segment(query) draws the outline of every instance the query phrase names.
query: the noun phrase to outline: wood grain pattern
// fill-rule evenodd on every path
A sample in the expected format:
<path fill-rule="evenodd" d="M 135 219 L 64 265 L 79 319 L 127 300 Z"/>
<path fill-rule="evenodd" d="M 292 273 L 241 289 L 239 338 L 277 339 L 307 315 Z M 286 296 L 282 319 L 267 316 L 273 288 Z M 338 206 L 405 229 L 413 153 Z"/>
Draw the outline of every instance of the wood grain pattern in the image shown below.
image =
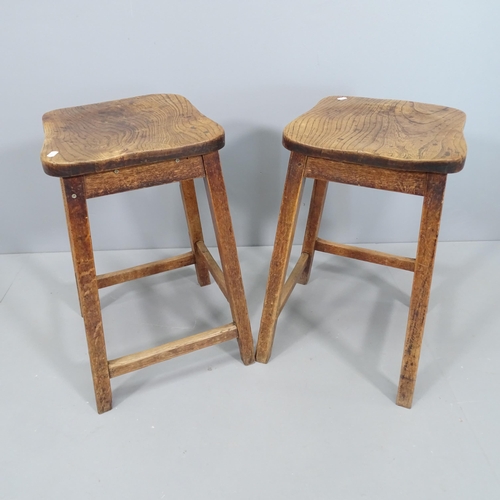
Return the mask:
<path fill-rule="evenodd" d="M 306 169 L 306 176 L 312 178 L 327 181 L 396 192 L 408 194 L 421 195 L 425 192 L 426 180 L 426 172 L 400 171 L 383 168 L 367 168 L 367 166 L 322 159 L 323 158 L 308 158 Z"/>
<path fill-rule="evenodd" d="M 100 275 L 97 276 L 97 280 L 98 288 L 103 288 L 133 280 L 172 270 L 195 264 L 195 258 L 193 252 L 189 252 L 180 255 L 140 265 Z"/>
<path fill-rule="evenodd" d="M 156 347 L 109 361 L 109 371 L 111 377 L 115 377 L 179 356 L 237 338 L 237 328 L 233 323 L 216 328 Z"/>
<path fill-rule="evenodd" d="M 369 249 L 360 248 L 355 246 L 331 242 L 325 240 L 317 237 L 315 248 L 318 252 L 319 251 L 353 259 L 369 262 L 410 271 L 414 271 L 415 265 L 415 259 L 390 254 Z"/>
<path fill-rule="evenodd" d="M 217 124 L 200 113 L 187 99 L 179 95 L 157 94 L 56 110 L 46 113 L 43 117 L 45 140 L 40 157 L 45 171 L 49 175 L 63 177 L 86 174 L 141 164 L 153 163 L 166 160 L 191 156 L 198 156 L 221 149 L 224 145 L 224 130 Z M 51 156 L 51 152 L 57 152 L 56 156 Z"/>
<path fill-rule="evenodd" d="M 407 408 L 411 408 L 416 380 L 426 317 L 427 313 L 436 251 L 447 175 L 429 174 L 427 190 L 424 198 L 415 266 L 415 270 L 410 301 L 409 313 L 397 400 L 397 404 Z"/>
<path fill-rule="evenodd" d="M 233 319 L 238 329 L 238 341 L 242 362 L 247 365 L 254 362 L 254 355 L 253 340 L 238 256 L 225 185 L 222 173 L 218 151 L 202 156 L 205 169 L 205 184 L 218 248 L 226 287 L 228 301 Z"/>
<path fill-rule="evenodd" d="M 108 195 L 181 181 L 188 179 L 203 177 L 204 173 L 203 165 L 200 157 L 195 157 L 191 158 L 185 158 L 178 161 L 173 160 L 147 165 L 143 165 L 102 172 L 85 176 L 85 181 L 86 197 L 91 198 Z"/>
<path fill-rule="evenodd" d="M 304 181 L 304 172 L 307 158 L 299 153 L 291 153 L 278 220 L 278 224 L 270 266 L 256 351 L 256 361 L 263 363 L 268 363 L 270 357 L 274 340 L 277 319 L 281 310 L 281 298 L 294 237 Z"/>
<path fill-rule="evenodd" d="M 466 154 L 466 145 L 463 135 L 465 120 L 465 114 L 457 109 L 408 101 L 373 99 L 355 97 L 339 98 L 339 96 L 332 96 L 321 100 L 315 107 L 290 123 L 285 129 L 283 135 L 283 144 L 287 149 L 310 156 L 340 161 L 397 169 L 446 173 L 459 172 L 464 166 Z"/>
<path fill-rule="evenodd" d="M 98 290 L 87 206 L 84 194 L 84 186 L 82 177 L 64 179 L 62 186 L 67 212 L 68 231 L 71 242 L 75 272 L 80 300 L 81 310 L 84 321 L 89 355 L 98 414 L 112 409 L 112 396 L 101 313 L 100 302 Z"/>

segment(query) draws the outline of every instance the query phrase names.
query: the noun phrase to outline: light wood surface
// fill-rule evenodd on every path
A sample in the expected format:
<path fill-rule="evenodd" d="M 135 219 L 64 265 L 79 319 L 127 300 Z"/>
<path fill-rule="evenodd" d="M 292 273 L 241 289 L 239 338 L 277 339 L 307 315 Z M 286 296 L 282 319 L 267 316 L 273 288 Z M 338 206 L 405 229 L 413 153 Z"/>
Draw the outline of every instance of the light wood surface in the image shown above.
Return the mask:
<path fill-rule="evenodd" d="M 174 341 L 146 350 L 109 361 L 109 371 L 111 377 L 115 377 L 179 356 L 193 352 L 200 349 L 208 347 L 237 338 L 238 334 L 236 326 L 233 323 L 226 325 Z"/>
<path fill-rule="evenodd" d="M 283 143 L 286 148 L 310 156 L 360 164 L 407 170 L 448 173 L 456 172 L 462 169 L 465 162 L 466 152 L 466 144 L 463 135 L 465 120 L 465 114 L 457 109 L 408 101 L 363 98 L 357 97 L 333 96 L 323 99 L 313 108 L 287 125 L 283 134 Z"/>
<path fill-rule="evenodd" d="M 43 117 L 45 139 L 41 154 L 41 162 L 47 174 L 61 177 L 72 176 L 136 165 L 192 156 L 198 156 L 218 150 L 224 146 L 224 130 L 217 124 L 203 115 L 183 96 L 169 94 L 155 94 L 101 103 L 60 109 L 46 113 Z"/>
<path fill-rule="evenodd" d="M 153 275 L 161 273 L 191 265 L 195 263 L 194 253 L 190 252 L 165 259 L 136 266 L 116 271 L 98 275 L 97 278 L 98 287 L 102 288 Z"/>
<path fill-rule="evenodd" d="M 320 238 L 317 238 L 315 246 L 315 250 L 340 256 L 378 264 L 410 271 L 414 271 L 415 265 L 415 259 L 411 258 L 388 254 L 370 249 L 360 248 L 356 246 L 349 245 L 331 242 Z"/>

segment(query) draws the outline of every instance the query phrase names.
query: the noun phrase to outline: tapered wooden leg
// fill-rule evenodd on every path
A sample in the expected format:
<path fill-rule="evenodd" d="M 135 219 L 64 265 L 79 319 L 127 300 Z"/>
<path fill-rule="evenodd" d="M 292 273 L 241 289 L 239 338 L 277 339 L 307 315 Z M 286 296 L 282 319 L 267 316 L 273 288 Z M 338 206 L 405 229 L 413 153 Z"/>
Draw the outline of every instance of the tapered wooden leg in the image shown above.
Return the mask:
<path fill-rule="evenodd" d="M 446 174 L 428 174 L 427 185 L 424 197 L 414 275 L 409 311 L 409 315 L 397 400 L 397 404 L 407 408 L 411 408 L 419 361 L 432 280 L 434 262 L 440 223 L 446 180 Z"/>
<path fill-rule="evenodd" d="M 200 257 L 196 245 L 199 241 L 203 242 L 203 235 L 198 206 L 194 181 L 192 179 L 179 182 L 188 227 L 188 231 L 192 250 L 195 256 L 195 267 L 198 281 L 201 287 L 210 284 L 210 277 L 208 268 Z"/>
<path fill-rule="evenodd" d="M 83 318 L 81 295 L 80 286 L 77 277 L 76 272 L 75 251 L 74 253 L 73 241 L 74 237 L 71 233 L 71 226 L 69 218 L 68 207 L 64 189 L 64 179 L 60 178 L 61 187 L 63 194 L 63 202 L 65 210 L 66 219 L 69 237 L 71 253 L 75 272 L 75 279 L 80 308 L 80 312 Z"/>
<path fill-rule="evenodd" d="M 277 230 L 271 262 L 257 346 L 256 355 L 256 361 L 263 363 L 267 363 L 270 357 L 275 333 L 276 324 L 280 310 L 280 301 L 289 261 L 296 225 L 303 185 L 306 156 L 298 153 L 291 153 L 278 220 Z"/>
<path fill-rule="evenodd" d="M 81 310 L 84 321 L 98 413 L 102 413 L 112 408 L 112 396 L 109 371 L 104 337 L 93 251 L 87 207 L 84 191 L 83 177 L 73 177 L 62 179 L 63 195 L 67 212 L 68 228 L 78 289 L 80 298 Z"/>
<path fill-rule="evenodd" d="M 240 268 L 225 186 L 222 174 L 218 151 L 202 157 L 205 169 L 205 182 L 220 258 L 226 286 L 227 296 L 230 305 L 232 316 L 238 330 L 238 340 L 241 358 L 244 364 L 251 364 L 254 360 L 253 340 Z"/>
<path fill-rule="evenodd" d="M 302 253 L 307 253 L 309 256 L 306 266 L 297 283 L 303 284 L 307 284 L 309 280 L 311 270 L 314 257 L 316 240 L 318 236 L 319 229 L 328 187 L 328 183 L 327 181 L 315 179 L 312 193 L 310 206 L 303 245 L 302 249 Z"/>

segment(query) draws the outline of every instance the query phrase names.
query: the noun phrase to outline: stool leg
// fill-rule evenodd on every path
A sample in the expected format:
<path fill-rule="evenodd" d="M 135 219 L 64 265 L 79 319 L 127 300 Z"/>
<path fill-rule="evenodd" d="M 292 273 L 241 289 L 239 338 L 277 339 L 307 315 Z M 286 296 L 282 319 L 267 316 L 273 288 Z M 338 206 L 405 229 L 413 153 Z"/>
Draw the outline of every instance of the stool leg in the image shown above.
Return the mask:
<path fill-rule="evenodd" d="M 79 300 L 80 312 L 83 318 L 82 303 L 80 287 L 77 277 L 76 272 L 76 267 L 77 269 L 75 258 L 75 254 L 73 242 L 74 238 L 71 232 L 71 226 L 69 220 L 68 204 L 66 198 L 64 190 L 64 179 L 60 177 L 61 187 L 63 194 L 63 203 L 64 205 L 66 218 L 69 237 L 71 253 L 73 262 L 73 266 L 75 271 L 75 279 L 77 290 L 78 298 Z"/>
<path fill-rule="evenodd" d="M 62 188 L 66 209 L 69 234 L 82 314 L 84 320 L 98 414 L 112 409 L 112 395 L 99 298 L 89 221 L 82 177 L 63 178 Z"/>
<path fill-rule="evenodd" d="M 446 174 L 428 174 L 426 191 L 424 196 L 414 276 L 409 310 L 409 314 L 399 386 L 396 403 L 400 406 L 411 408 L 417 373 L 423 335 L 430 293 L 437 242 L 446 181 Z"/>
<path fill-rule="evenodd" d="M 298 283 L 306 285 L 309 279 L 315 252 L 315 245 L 319 230 L 322 215 L 328 187 L 328 181 L 315 179 L 312 193 L 310 206 L 302 250 L 303 253 L 307 253 L 309 256 L 306 266 L 299 279 Z"/>
<path fill-rule="evenodd" d="M 253 363 L 254 359 L 253 341 L 238 257 L 225 186 L 218 152 L 202 156 L 206 175 L 205 182 L 221 263 L 233 320 L 238 330 L 238 342 L 242 361 L 246 365 Z"/>
<path fill-rule="evenodd" d="M 278 220 L 277 229 L 271 262 L 257 346 L 256 361 L 263 363 L 267 363 L 270 357 L 273 343 L 276 325 L 280 310 L 280 300 L 290 257 L 299 209 L 304 178 L 304 170 L 307 157 L 298 153 L 291 153 Z"/>
<path fill-rule="evenodd" d="M 194 182 L 191 178 L 190 180 L 180 181 L 180 188 L 188 227 L 188 231 L 192 250 L 195 257 L 195 266 L 198 282 L 200 286 L 205 286 L 210 284 L 210 277 L 208 268 L 199 257 L 196 245 L 198 241 L 204 242 L 198 206 Z"/>

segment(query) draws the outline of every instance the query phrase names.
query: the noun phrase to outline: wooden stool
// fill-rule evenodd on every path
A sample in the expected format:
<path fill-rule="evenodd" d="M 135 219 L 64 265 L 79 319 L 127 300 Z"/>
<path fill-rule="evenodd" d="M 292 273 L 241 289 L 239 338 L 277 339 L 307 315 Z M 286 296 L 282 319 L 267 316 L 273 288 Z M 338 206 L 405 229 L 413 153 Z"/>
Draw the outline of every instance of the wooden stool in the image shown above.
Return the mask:
<path fill-rule="evenodd" d="M 453 108 L 402 101 L 349 97 L 327 97 L 319 102 L 315 107 L 289 124 L 284 130 L 283 144 L 291 153 L 279 217 L 256 353 L 256 360 L 265 364 L 270 358 L 277 319 L 296 283 L 306 284 L 309 278 L 315 250 L 412 271 L 414 275 L 406 337 L 397 400 L 398 405 L 411 408 L 428 303 L 446 179 L 448 174 L 460 171 L 464 165 L 466 154 L 466 145 L 463 135 L 465 114 Z M 402 257 L 331 242 L 317 237 L 329 181 L 423 196 L 423 206 L 416 259 Z M 315 179 L 301 256 L 285 283 L 285 280 L 296 224 L 303 182 L 306 177 Z"/>
<path fill-rule="evenodd" d="M 149 95 L 140 97 L 52 111 L 43 116 L 45 139 L 41 155 L 44 170 L 49 175 L 60 177 L 81 310 L 85 325 L 98 413 L 108 411 L 112 408 L 111 378 L 190 352 L 237 338 L 243 364 L 250 364 L 253 360 L 253 342 L 227 198 L 218 152 L 224 145 L 224 129 L 198 112 L 187 99 L 177 95 Z M 98 290 L 97 289 L 194 264 L 199 284 L 203 286 L 210 284 L 210 272 L 229 302 L 233 322 L 226 325 L 151 349 L 108 361 L 106 351 Z M 179 181 L 192 250 L 183 255 L 103 275 L 96 275 L 86 199 L 167 183 Z M 205 246 L 193 179 L 202 177 L 205 181 L 222 266 L 222 270 Z"/>

